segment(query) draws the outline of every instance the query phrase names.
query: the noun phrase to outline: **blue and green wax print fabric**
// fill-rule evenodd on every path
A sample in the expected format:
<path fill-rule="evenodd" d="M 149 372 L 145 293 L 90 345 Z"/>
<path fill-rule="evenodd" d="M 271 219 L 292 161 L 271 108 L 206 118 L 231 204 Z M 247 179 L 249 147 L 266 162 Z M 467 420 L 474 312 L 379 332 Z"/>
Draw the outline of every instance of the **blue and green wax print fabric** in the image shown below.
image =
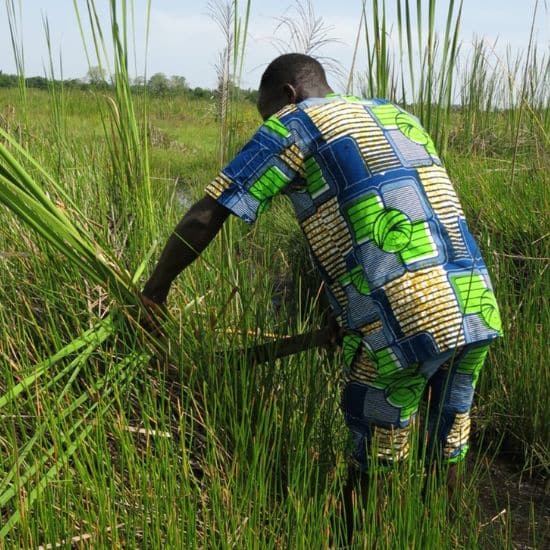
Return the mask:
<path fill-rule="evenodd" d="M 206 192 L 246 222 L 253 222 L 276 194 L 282 192 L 290 198 L 317 265 L 326 283 L 330 302 L 342 325 L 358 336 L 345 339 L 345 361 L 351 363 L 362 341 L 378 367 L 392 369 L 420 363 L 441 353 L 475 342 L 491 340 L 501 334 L 501 322 L 490 279 L 478 247 L 468 228 L 459 200 L 431 139 L 415 117 L 387 100 L 367 100 L 333 95 L 288 106 L 266 121 L 240 152 L 207 187 Z"/>

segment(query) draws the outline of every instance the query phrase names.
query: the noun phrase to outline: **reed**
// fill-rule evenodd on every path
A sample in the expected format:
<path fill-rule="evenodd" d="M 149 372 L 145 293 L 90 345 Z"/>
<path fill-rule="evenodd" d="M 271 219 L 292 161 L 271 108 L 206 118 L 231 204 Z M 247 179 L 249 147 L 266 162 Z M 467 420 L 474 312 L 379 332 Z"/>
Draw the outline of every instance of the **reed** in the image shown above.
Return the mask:
<path fill-rule="evenodd" d="M 213 0 L 208 5 L 211 18 L 215 22 L 223 37 L 225 43 L 216 68 L 218 80 L 217 95 L 217 115 L 219 119 L 218 155 L 220 165 L 225 165 L 241 146 L 239 136 L 239 122 L 241 118 L 235 106 L 240 103 L 240 90 L 245 52 L 247 43 L 251 4 L 251 0 L 239 4 L 238 0 Z"/>

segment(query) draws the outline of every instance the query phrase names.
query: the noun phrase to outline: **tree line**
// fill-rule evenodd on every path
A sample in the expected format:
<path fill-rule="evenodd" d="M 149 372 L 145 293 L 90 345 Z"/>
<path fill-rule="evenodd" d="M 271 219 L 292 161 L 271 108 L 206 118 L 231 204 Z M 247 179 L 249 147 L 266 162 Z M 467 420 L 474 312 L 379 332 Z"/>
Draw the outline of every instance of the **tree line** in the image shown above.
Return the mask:
<path fill-rule="evenodd" d="M 203 99 L 214 98 L 219 94 L 218 90 L 199 87 L 190 88 L 184 76 L 176 75 L 168 76 L 163 73 L 157 72 L 147 79 L 143 76 L 139 76 L 131 80 L 131 91 L 142 93 L 145 88 L 150 95 L 160 97 L 185 95 Z M 108 76 L 102 67 L 90 67 L 85 77 L 60 80 L 54 80 L 41 76 L 24 77 L 26 88 L 42 89 L 46 90 L 52 85 L 63 85 L 64 88 L 85 90 L 92 89 L 96 90 L 101 89 L 107 90 L 114 87 L 114 79 Z M 5 73 L 0 70 L 0 88 L 9 88 L 19 86 L 20 80 L 18 75 Z M 257 97 L 257 90 L 240 90 L 242 98 L 255 101 Z"/>

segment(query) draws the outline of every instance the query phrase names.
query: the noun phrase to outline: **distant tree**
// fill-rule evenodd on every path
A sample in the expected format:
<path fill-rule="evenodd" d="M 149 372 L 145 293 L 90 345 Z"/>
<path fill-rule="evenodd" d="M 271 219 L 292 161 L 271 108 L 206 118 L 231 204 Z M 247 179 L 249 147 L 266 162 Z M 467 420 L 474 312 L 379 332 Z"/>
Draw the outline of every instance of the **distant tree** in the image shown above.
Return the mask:
<path fill-rule="evenodd" d="M 17 76 L 15 75 L 8 74 L 4 73 L 0 70 L 0 87 L 13 87 L 17 86 L 18 82 Z"/>
<path fill-rule="evenodd" d="M 214 92 L 212 90 L 206 89 L 199 87 L 195 87 L 192 91 L 192 93 L 193 97 L 201 99 L 209 98 L 213 96 Z"/>
<path fill-rule="evenodd" d="M 39 76 L 33 76 L 35 77 L 30 77 L 25 79 L 25 80 L 27 87 L 31 88 L 40 89 L 47 89 L 48 87 L 48 81 L 45 77 Z"/>
<path fill-rule="evenodd" d="M 107 86 L 106 74 L 105 70 L 99 66 L 93 66 L 89 68 L 89 69 L 85 77 L 84 76 L 84 81 L 89 84 L 96 86 Z"/>
<path fill-rule="evenodd" d="M 188 89 L 187 83 L 185 77 L 176 75 L 170 76 L 169 85 L 170 91 L 177 94 L 182 93 Z"/>
<path fill-rule="evenodd" d="M 164 73 L 154 73 L 150 78 L 148 82 L 148 87 L 152 95 L 165 95 L 169 88 L 169 81 Z"/>
<path fill-rule="evenodd" d="M 83 83 L 82 79 L 72 78 L 74 79 L 70 79 L 64 80 L 64 86 L 68 88 L 74 89 L 83 88 L 87 85 Z"/>
<path fill-rule="evenodd" d="M 144 86 L 146 83 L 146 81 L 145 76 L 141 75 L 137 75 L 133 80 L 132 83 L 133 86 L 140 87 Z"/>

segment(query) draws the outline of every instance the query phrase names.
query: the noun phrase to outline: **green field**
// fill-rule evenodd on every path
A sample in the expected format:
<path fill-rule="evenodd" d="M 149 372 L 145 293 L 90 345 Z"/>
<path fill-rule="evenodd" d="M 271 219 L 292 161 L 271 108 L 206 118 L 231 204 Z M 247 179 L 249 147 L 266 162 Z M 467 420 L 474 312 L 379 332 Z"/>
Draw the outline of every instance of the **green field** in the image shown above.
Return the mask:
<path fill-rule="evenodd" d="M 138 309 L 136 295 L 175 224 L 220 168 L 220 146 L 227 156 L 245 142 L 261 121 L 253 104 L 230 95 L 230 113 L 220 121 L 217 99 L 195 99 L 188 95 L 149 98 L 128 92 L 122 70 L 115 90 L 0 89 L 0 203 L 0 372 L 0 547 L 18 548 L 60 543 L 61 547 L 172 548 L 326 548 L 339 541 L 337 505 L 346 474 L 347 432 L 339 411 L 341 353 L 314 350 L 256 366 L 224 356 L 224 351 L 269 341 L 273 335 L 298 334 L 321 326 L 323 313 L 318 284 L 290 206 L 281 196 L 252 228 L 233 218 L 200 259 L 180 276 L 170 295 L 166 338 L 156 342 L 131 321 Z M 365 527 L 357 548 L 545 548 L 550 527 L 549 506 L 543 490 L 550 476 L 550 371 L 548 361 L 550 222 L 550 106 L 544 73 L 526 72 L 513 101 L 504 102 L 511 85 L 495 71 L 447 110 L 442 96 L 409 105 L 434 132 L 493 279 L 506 335 L 492 347 L 479 383 L 473 413 L 473 443 L 459 507 L 449 515 L 445 489 L 434 482 L 424 505 L 421 501 L 422 472 L 416 452 L 371 494 L 363 512 Z M 493 82 L 493 97 L 503 102 L 498 109 L 487 100 Z M 220 129 L 232 138 L 220 142 Z"/>

